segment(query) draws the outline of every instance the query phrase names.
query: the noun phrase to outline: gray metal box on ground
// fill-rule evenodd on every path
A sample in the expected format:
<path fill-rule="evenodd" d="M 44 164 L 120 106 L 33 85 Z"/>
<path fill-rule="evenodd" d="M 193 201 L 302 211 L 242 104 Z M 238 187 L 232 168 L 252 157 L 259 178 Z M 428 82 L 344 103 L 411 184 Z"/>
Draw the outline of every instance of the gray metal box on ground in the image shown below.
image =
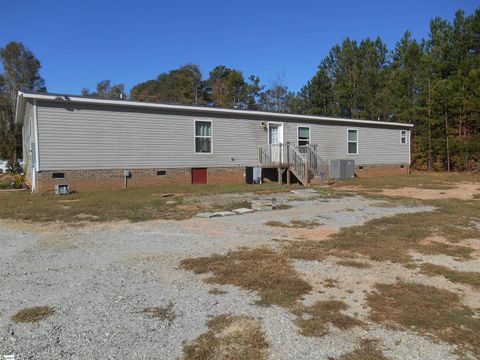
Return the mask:
<path fill-rule="evenodd" d="M 355 175 L 355 161 L 353 160 L 344 160 L 344 178 L 353 178 Z"/>
<path fill-rule="evenodd" d="M 354 178 L 355 166 L 355 160 L 338 159 L 336 160 L 329 160 L 329 177 L 335 179 L 350 178 Z"/>

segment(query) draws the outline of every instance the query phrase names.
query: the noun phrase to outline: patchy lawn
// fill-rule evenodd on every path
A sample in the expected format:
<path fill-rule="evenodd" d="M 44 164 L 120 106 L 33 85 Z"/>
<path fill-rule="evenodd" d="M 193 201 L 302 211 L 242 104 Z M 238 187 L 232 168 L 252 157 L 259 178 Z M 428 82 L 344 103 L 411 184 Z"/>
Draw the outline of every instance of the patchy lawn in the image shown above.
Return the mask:
<path fill-rule="evenodd" d="M 436 275 L 443 276 L 452 282 L 470 285 L 475 288 L 480 289 L 480 272 L 470 272 L 454 270 L 444 266 L 426 263 L 420 265 L 421 271 L 427 275 L 436 276 Z"/>
<path fill-rule="evenodd" d="M 189 218 L 199 212 L 206 211 L 221 211 L 250 205 L 244 202 L 216 203 L 208 204 L 189 199 L 196 197 L 234 193 L 257 192 L 265 193 L 269 191 L 284 190 L 290 188 L 271 183 L 272 184 L 252 185 L 247 184 L 225 185 L 166 185 L 159 187 L 144 189 L 115 190 L 77 193 L 66 196 L 58 196 L 51 194 L 37 194 L 33 195 L 27 192 L 15 193 L 0 193 L 0 218 L 39 222 L 58 221 L 70 223 L 84 221 L 95 222 L 125 220 L 129 220 L 134 222 L 159 219 L 167 219 L 180 220 Z"/>
<path fill-rule="evenodd" d="M 207 257 L 185 259 L 181 261 L 181 266 L 198 274 L 213 274 L 204 281 L 211 283 L 236 285 L 245 289 L 257 291 L 261 298 L 260 304 L 267 305 L 278 305 L 286 307 L 292 306 L 300 297 L 311 291 L 311 286 L 299 277 L 287 257 L 282 254 L 265 248 L 247 249 L 231 252 L 225 255 L 214 255 Z"/>
<path fill-rule="evenodd" d="M 458 294 L 431 286 L 401 282 L 396 284 L 377 284 L 375 292 L 368 295 L 367 301 L 372 310 L 371 320 L 389 325 L 399 325 L 412 330 L 417 331 L 424 335 L 430 336 L 456 344 L 460 344 L 480 356 L 480 319 L 475 315 L 473 310 L 461 305 Z"/>
<path fill-rule="evenodd" d="M 318 187 L 316 193 L 308 195 L 284 193 L 288 188 L 272 184 L 257 186 L 174 186 L 155 189 L 82 193 L 61 197 L 50 195 L 0 194 L 0 201 L 6 200 L 7 206 L 0 209 L 0 218 L 29 219 L 33 221 L 62 220 L 61 224 L 29 225 L 1 222 L 0 258 L 3 262 L 0 286 L 1 301 L 7 311 L 0 312 L 0 325 L 9 331 L 0 335 L 0 347 L 25 358 L 39 356 L 61 358 L 65 351 L 91 358 L 107 353 L 115 357 L 154 358 L 161 353 L 165 358 L 210 359 L 318 358 L 339 360 L 400 358 L 453 359 L 458 355 L 473 358 L 479 357 L 480 331 L 480 201 L 476 199 L 410 199 L 402 197 L 391 198 L 382 191 L 415 186 L 418 191 L 451 192 L 468 176 L 414 174 L 410 176 L 375 179 L 357 179 L 350 182 L 357 190 L 350 190 L 351 199 L 337 189 Z M 188 218 L 198 212 L 245 207 L 260 195 L 282 203 L 283 211 L 267 211 L 215 219 Z M 37 298 L 40 291 L 45 303 L 55 304 L 55 315 L 48 321 L 25 325 L 15 319 L 45 318 L 49 313 L 26 311 L 13 315 L 18 308 L 19 294 L 26 299 Z M 46 237 L 70 246 L 44 246 Z M 186 219 L 182 221 L 140 222 L 152 219 Z M 47 326 L 53 325 L 57 341 L 53 342 Z M 106 224 L 95 223 L 112 220 L 131 220 Z M 78 314 L 89 308 L 88 316 Z M 365 183 L 363 190 L 355 184 Z"/>
<path fill-rule="evenodd" d="M 417 213 L 403 214 L 371 220 L 362 225 L 344 228 L 339 232 L 332 235 L 328 241 L 319 241 L 311 240 L 286 242 L 285 249 L 291 258 L 307 260 L 320 260 L 329 254 L 352 256 L 356 253 L 366 256 L 373 260 L 382 261 L 389 260 L 395 262 L 411 262 L 410 250 L 415 250 L 427 254 L 442 254 L 467 259 L 474 250 L 468 247 L 458 245 L 454 243 L 465 239 L 474 238 L 480 238 L 480 229 L 473 224 L 479 220 L 480 212 L 480 201 L 460 201 L 451 199 L 431 202 L 438 210 Z M 432 235 L 443 236 L 453 244 L 434 242 L 426 244 L 420 241 Z"/>

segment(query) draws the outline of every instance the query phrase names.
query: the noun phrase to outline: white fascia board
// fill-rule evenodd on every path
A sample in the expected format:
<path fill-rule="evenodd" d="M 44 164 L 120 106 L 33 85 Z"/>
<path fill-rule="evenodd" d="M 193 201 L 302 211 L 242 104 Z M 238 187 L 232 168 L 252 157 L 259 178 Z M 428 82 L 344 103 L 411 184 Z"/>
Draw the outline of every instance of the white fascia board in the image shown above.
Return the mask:
<path fill-rule="evenodd" d="M 67 98 L 60 101 L 64 103 L 72 102 L 79 103 L 109 105 L 134 107 L 153 108 L 171 110 L 194 111 L 213 114 L 213 113 L 222 114 L 259 116 L 297 120 L 303 120 L 319 122 L 328 121 L 343 123 L 373 125 L 382 126 L 409 127 L 413 127 L 413 124 L 365 120 L 360 120 L 340 118 L 316 116 L 279 113 L 245 110 L 234 110 L 221 108 L 207 107 L 191 106 L 168 104 L 163 104 L 134 101 L 103 99 L 99 99 L 83 97 L 67 95 L 58 95 L 31 93 L 25 93 L 19 92 L 19 96 L 35 99 L 44 100 L 58 100 L 60 98 Z"/>

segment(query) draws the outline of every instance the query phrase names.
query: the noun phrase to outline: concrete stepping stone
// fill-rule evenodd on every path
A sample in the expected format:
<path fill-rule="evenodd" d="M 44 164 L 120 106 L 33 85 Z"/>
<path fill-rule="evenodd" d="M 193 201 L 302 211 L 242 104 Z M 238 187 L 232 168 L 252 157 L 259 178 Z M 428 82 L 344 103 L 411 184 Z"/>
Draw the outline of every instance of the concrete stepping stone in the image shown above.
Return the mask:
<path fill-rule="evenodd" d="M 253 209 L 245 208 L 239 208 L 237 209 L 233 209 L 232 212 L 233 212 L 240 215 L 254 212 L 254 210 Z"/>
<path fill-rule="evenodd" d="M 217 213 L 207 212 L 203 212 L 201 213 L 197 213 L 196 216 L 198 217 L 210 219 L 208 218 L 218 217 L 222 216 Z"/>
<path fill-rule="evenodd" d="M 317 193 L 314 189 L 308 188 L 309 189 L 305 189 L 291 190 L 291 193 L 298 195 L 310 194 Z"/>
<path fill-rule="evenodd" d="M 223 211 L 219 212 L 215 212 L 214 215 L 224 217 L 236 215 L 236 213 L 235 212 L 227 211 Z"/>

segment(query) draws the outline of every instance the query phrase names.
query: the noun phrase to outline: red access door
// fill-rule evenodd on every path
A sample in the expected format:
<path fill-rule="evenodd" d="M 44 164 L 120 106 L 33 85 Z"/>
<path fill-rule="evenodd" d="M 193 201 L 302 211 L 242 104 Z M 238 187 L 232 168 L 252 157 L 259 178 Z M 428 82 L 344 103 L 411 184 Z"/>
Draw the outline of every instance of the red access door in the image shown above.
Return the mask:
<path fill-rule="evenodd" d="M 192 168 L 191 172 L 192 174 L 192 184 L 207 184 L 207 168 Z"/>

